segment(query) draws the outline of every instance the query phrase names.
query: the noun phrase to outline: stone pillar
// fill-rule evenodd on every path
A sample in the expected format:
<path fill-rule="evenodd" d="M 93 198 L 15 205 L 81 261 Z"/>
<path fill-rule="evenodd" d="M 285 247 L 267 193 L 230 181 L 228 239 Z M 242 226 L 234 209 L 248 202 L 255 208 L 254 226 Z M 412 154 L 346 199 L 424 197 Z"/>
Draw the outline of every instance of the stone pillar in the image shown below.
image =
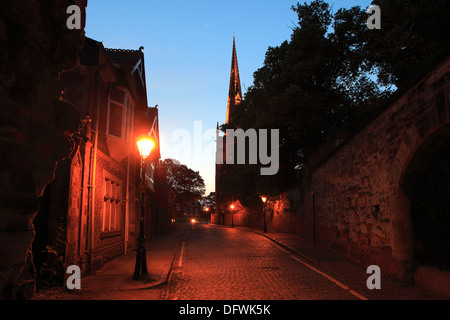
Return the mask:
<path fill-rule="evenodd" d="M 85 11 L 87 0 L 15 0 L 3 2 L 0 14 L 0 254 L 0 299 L 28 299 L 33 296 L 35 285 L 35 271 L 32 260 L 31 248 L 34 235 L 33 219 L 39 208 L 39 201 L 47 184 L 53 179 L 57 162 L 69 155 L 73 147 L 70 135 L 78 129 L 79 119 L 73 107 L 69 102 L 61 100 L 61 90 L 58 83 L 59 73 L 74 67 L 78 59 L 78 51 L 82 46 L 84 39 Z M 81 10 L 81 29 L 69 30 L 66 25 L 67 18 L 71 15 L 66 13 L 68 5 L 77 4 Z"/>

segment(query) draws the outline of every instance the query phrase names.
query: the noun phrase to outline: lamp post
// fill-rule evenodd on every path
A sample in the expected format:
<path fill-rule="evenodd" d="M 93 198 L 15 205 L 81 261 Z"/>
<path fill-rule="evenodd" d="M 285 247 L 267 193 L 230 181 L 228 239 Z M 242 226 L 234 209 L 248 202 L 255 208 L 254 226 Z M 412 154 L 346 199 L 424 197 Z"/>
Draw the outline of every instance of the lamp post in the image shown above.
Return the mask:
<path fill-rule="evenodd" d="M 148 270 L 147 272 L 146 253 L 144 231 L 145 198 L 145 176 L 146 160 L 149 156 L 155 144 L 152 140 L 146 137 L 139 140 L 137 142 L 141 160 L 140 167 L 141 167 L 140 178 L 140 190 L 141 194 L 140 215 L 140 221 L 138 243 L 136 258 L 135 268 L 133 278 L 133 280 L 144 280 L 144 281 L 149 279 Z"/>
<path fill-rule="evenodd" d="M 208 218 L 207 215 L 210 209 L 208 208 L 210 207 L 207 207 L 204 209 L 206 213 L 205 216 L 205 224 L 209 223 L 208 222 Z"/>
<path fill-rule="evenodd" d="M 261 199 L 263 203 L 263 210 L 264 226 L 263 233 L 267 233 L 266 218 L 266 205 L 267 197 L 261 196 Z"/>
<path fill-rule="evenodd" d="M 232 216 L 232 227 L 234 227 L 233 212 L 233 210 L 235 206 L 232 204 L 230 205 Z"/>

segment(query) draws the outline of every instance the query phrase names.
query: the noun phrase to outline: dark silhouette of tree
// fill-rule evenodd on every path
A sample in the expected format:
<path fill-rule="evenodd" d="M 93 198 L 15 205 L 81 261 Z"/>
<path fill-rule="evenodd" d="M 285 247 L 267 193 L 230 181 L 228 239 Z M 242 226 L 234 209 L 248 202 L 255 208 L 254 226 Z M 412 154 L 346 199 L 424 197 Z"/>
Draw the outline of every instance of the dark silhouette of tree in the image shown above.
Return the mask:
<path fill-rule="evenodd" d="M 300 181 L 302 176 L 307 176 L 312 157 L 321 145 L 327 142 L 331 143 L 355 130 L 373 112 L 384 106 L 394 89 L 406 81 L 441 48 L 448 44 L 449 38 L 446 34 L 450 28 L 448 16 L 450 2 L 445 0 L 416 1 L 386 0 L 372 1 L 381 7 L 381 30 L 368 30 L 366 8 L 356 7 L 339 10 L 333 14 L 328 4 L 320 0 L 316 0 L 308 4 L 298 4 L 291 9 L 298 14 L 298 26 L 294 28 L 290 40 L 276 47 L 269 47 L 266 53 L 264 65 L 254 73 L 254 83 L 247 91 L 241 103 L 233 109 L 229 124 L 221 126 L 223 131 L 229 128 L 279 129 L 280 133 L 280 168 L 275 176 L 260 176 L 258 165 L 225 165 L 220 168 L 223 172 L 219 175 L 218 186 L 223 193 L 239 199 L 244 203 L 257 203 L 258 194 L 275 195 L 287 190 Z"/>
<path fill-rule="evenodd" d="M 205 184 L 203 179 L 200 175 L 198 171 L 195 171 L 182 164 L 178 161 L 173 159 L 166 159 L 158 165 L 165 168 L 167 175 L 167 184 L 177 193 L 176 202 L 183 205 L 195 203 L 201 199 L 205 192 Z"/>
<path fill-rule="evenodd" d="M 361 47 L 361 51 L 375 68 L 379 68 L 379 82 L 385 85 L 395 84 L 398 88 L 407 81 L 443 48 L 449 43 L 448 29 L 450 31 L 450 22 L 448 18 L 450 10 L 450 2 L 446 0 L 429 0 L 425 1 L 415 0 L 374 0 L 373 3 L 381 8 L 381 30 L 366 30 L 365 41 Z"/>

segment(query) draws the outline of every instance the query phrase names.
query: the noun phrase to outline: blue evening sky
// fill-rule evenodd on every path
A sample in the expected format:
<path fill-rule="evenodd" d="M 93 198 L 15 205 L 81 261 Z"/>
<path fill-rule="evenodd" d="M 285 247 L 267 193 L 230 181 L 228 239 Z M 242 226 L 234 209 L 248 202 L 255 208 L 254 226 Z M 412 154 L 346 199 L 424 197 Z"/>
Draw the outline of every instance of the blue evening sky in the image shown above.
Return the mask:
<path fill-rule="evenodd" d="M 241 83 L 243 93 L 253 82 L 253 73 L 263 65 L 265 54 L 269 46 L 277 46 L 290 38 L 292 28 L 297 22 L 296 14 L 290 8 L 298 2 L 303 3 L 305 1 L 273 0 L 139 0 L 89 0 L 87 10 L 86 36 L 101 42 L 108 48 L 137 49 L 144 47 L 149 106 L 158 105 L 162 159 L 175 158 L 195 171 L 199 171 L 206 183 L 206 195 L 214 190 L 215 169 L 214 162 L 214 130 L 218 122 L 222 125 L 225 121 L 231 62 L 233 32 L 235 36 Z M 342 7 L 348 8 L 354 6 L 368 7 L 371 1 L 341 0 L 329 1 L 335 11 Z"/>

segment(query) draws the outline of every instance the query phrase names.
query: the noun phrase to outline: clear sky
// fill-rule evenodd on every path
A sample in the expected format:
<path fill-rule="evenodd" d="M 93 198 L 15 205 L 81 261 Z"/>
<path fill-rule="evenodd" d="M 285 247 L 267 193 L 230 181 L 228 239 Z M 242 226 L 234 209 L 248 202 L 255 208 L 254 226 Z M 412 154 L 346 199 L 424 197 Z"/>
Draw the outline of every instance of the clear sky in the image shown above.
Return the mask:
<path fill-rule="evenodd" d="M 269 46 L 277 46 L 290 38 L 292 28 L 297 22 L 296 14 L 290 8 L 300 1 L 279 0 L 190 0 L 89 0 L 87 10 L 86 36 L 102 42 L 106 48 L 137 49 L 144 47 L 148 96 L 148 105 L 152 107 L 158 104 L 162 159 L 175 158 L 195 171 L 199 171 L 206 183 L 206 195 L 214 190 L 214 132 L 217 122 L 222 125 L 225 121 L 231 63 L 233 35 L 235 35 L 240 76 L 243 93 L 253 82 L 253 73 L 263 65 L 265 54 Z M 371 1 L 337 0 L 329 2 L 335 11 L 342 7 L 348 8 L 354 6 L 367 7 Z"/>

